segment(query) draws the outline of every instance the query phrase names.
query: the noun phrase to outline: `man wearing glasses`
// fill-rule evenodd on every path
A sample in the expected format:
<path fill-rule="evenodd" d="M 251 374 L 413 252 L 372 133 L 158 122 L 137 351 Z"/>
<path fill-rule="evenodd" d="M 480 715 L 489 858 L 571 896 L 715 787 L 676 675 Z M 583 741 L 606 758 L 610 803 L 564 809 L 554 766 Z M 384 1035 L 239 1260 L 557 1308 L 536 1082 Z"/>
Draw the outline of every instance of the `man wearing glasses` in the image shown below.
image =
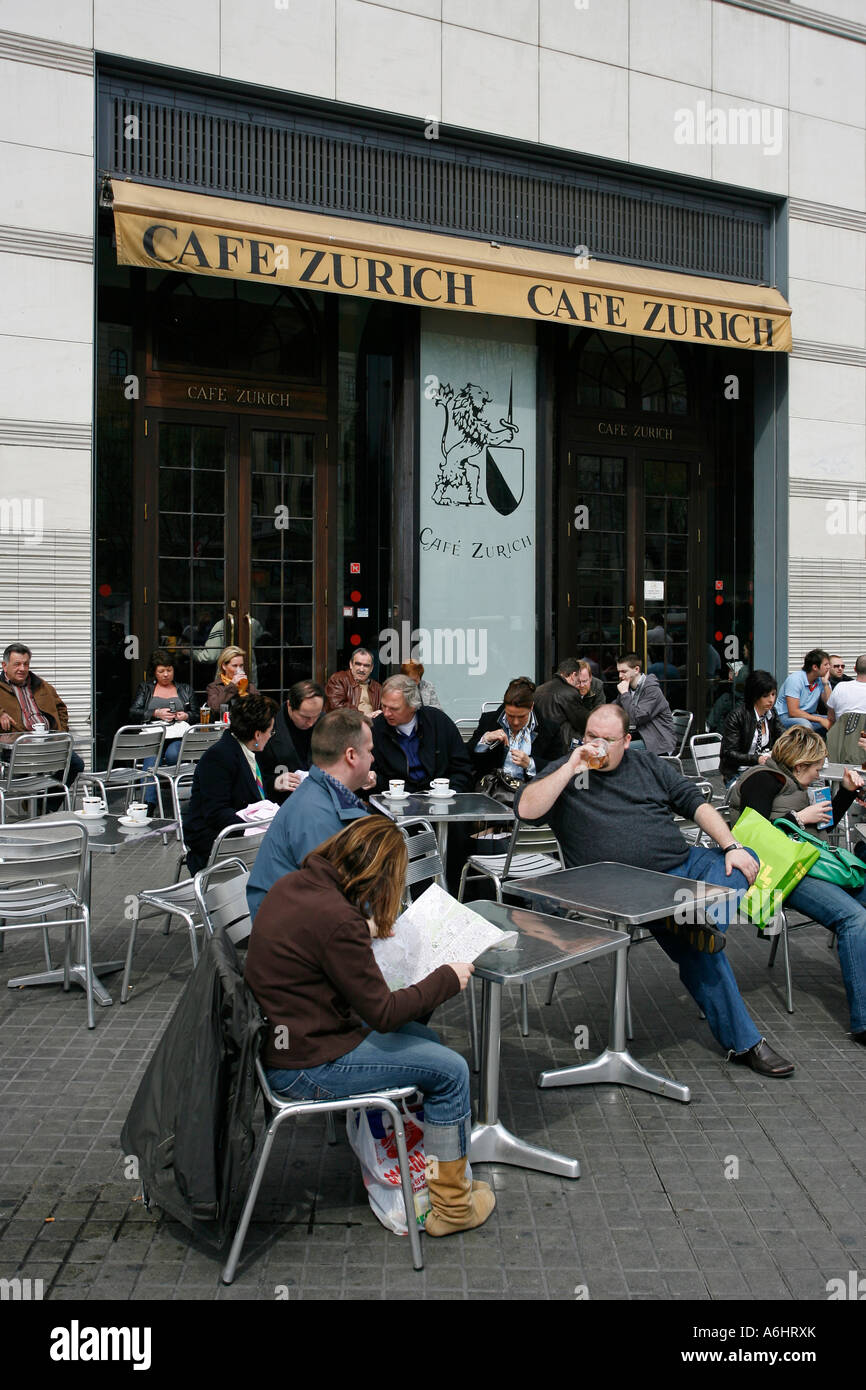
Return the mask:
<path fill-rule="evenodd" d="M 547 822 L 557 836 L 568 868 L 606 861 L 675 874 L 744 892 L 757 876 L 757 857 L 737 842 L 719 813 L 705 801 L 697 785 L 676 772 L 671 764 L 646 750 L 630 750 L 627 713 L 617 705 L 603 705 L 590 714 L 583 743 L 549 766 L 515 796 L 515 811 L 521 820 Z M 649 927 L 664 951 L 678 965 L 681 981 L 704 1013 L 714 1036 L 732 1059 L 767 1077 L 787 1076 L 794 1066 L 771 1049 L 747 1011 L 724 951 L 724 932 L 716 923 L 690 927 L 670 921 Z M 674 812 L 694 822 L 716 842 L 718 849 L 689 845 L 673 821 Z"/>

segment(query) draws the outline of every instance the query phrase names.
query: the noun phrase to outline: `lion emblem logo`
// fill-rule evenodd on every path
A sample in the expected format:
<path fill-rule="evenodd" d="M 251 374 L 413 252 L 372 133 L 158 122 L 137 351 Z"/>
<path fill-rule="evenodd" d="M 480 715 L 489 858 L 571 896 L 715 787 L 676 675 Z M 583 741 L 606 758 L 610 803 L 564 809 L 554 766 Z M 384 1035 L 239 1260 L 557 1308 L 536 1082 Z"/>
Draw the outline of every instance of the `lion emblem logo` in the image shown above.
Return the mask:
<path fill-rule="evenodd" d="M 486 500 L 481 494 L 482 457 L 484 454 L 486 498 L 500 514 L 507 515 L 519 505 L 523 494 L 523 449 L 511 447 L 518 428 L 513 422 L 513 385 L 512 381 L 507 419 L 500 419 L 498 430 L 485 418 L 485 409 L 493 398 L 485 388 L 469 383 L 457 392 L 449 383 L 438 383 L 430 399 L 444 410 L 444 426 L 440 444 L 440 457 L 432 498 L 433 503 L 442 506 L 484 506 Z"/>

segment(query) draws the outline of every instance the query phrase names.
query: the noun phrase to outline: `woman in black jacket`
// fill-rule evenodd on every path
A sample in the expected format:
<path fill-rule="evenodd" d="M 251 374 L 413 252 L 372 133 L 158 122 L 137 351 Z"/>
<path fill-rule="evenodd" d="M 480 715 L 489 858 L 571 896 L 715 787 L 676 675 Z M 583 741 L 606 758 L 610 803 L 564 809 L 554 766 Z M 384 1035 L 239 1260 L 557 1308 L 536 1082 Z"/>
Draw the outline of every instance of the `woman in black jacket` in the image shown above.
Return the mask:
<path fill-rule="evenodd" d="M 469 753 L 478 778 L 500 769 L 507 775 L 521 782 L 534 776 L 550 762 L 562 756 L 560 730 L 535 715 L 533 708 L 536 685 L 526 676 L 512 679 L 505 692 L 502 705 L 495 711 L 483 714 L 469 743 Z"/>
<path fill-rule="evenodd" d="M 754 670 L 746 678 L 744 689 L 744 703 L 735 707 L 726 718 L 723 730 L 720 763 L 721 776 L 729 786 L 744 769 L 765 763 L 770 757 L 772 747 L 783 731 L 773 711 L 773 706 L 777 696 L 777 684 L 773 675 L 766 670 Z"/>
<path fill-rule="evenodd" d="M 237 813 L 252 803 L 264 798 L 264 785 L 256 755 L 265 747 L 273 732 L 276 705 L 268 696 L 250 695 L 243 699 L 236 697 L 229 704 L 230 726 L 217 742 L 205 752 L 196 765 L 190 799 L 183 817 L 184 838 L 188 848 L 187 863 L 192 875 L 204 867 L 218 833 L 229 825 L 242 823 Z"/>
<path fill-rule="evenodd" d="M 150 663 L 153 679 L 140 683 L 130 710 L 130 722 L 146 724 L 156 719 L 169 725 L 181 725 L 186 729 L 192 721 L 192 691 L 189 685 L 175 681 L 174 659 L 166 649 L 157 649 L 151 654 Z M 166 738 L 162 758 L 162 765 L 175 765 L 178 760 L 182 737 Z M 156 788 L 148 783 L 143 797 L 149 805 L 156 805 Z M 143 760 L 143 768 L 149 769 L 155 764 L 155 757 Z"/>

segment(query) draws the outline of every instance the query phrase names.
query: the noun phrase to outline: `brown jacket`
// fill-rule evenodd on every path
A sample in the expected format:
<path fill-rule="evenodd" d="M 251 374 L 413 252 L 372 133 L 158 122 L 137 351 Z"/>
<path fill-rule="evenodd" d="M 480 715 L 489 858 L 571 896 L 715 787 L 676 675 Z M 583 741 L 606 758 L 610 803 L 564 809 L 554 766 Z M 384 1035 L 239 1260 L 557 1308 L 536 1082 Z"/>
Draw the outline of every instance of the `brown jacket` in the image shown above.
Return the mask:
<path fill-rule="evenodd" d="M 342 893 L 335 869 L 317 854 L 310 854 L 305 867 L 278 879 L 257 909 L 247 954 L 245 977 L 268 1021 L 268 1035 L 263 1051 L 264 1065 L 292 1070 L 321 1065 L 350 1053 L 370 1030 L 389 1033 L 427 1013 L 459 992 L 459 979 L 450 966 L 442 965 L 418 984 L 391 992 L 375 961 L 367 921 Z"/>
<path fill-rule="evenodd" d="M 211 710 L 215 713 L 220 713 L 223 706 L 238 694 L 238 688 L 236 683 L 226 684 L 219 678 L 209 683 L 206 692 L 206 701 Z M 253 684 L 249 683 L 247 688 L 246 695 L 257 695 L 259 692 Z"/>
<path fill-rule="evenodd" d="M 326 685 L 326 710 L 329 711 L 345 707 L 358 708 L 360 703 L 361 685 L 357 682 L 349 668 L 332 674 Z M 370 701 L 373 709 L 378 710 L 381 706 L 381 684 L 371 679 L 368 686 Z"/>
<path fill-rule="evenodd" d="M 34 701 L 39 711 L 48 717 L 51 729 L 58 732 L 68 732 L 68 710 L 52 685 L 37 676 L 31 670 L 29 678 Z M 0 714 L 4 713 L 9 715 L 13 722 L 12 732 L 24 731 L 23 712 L 13 685 L 0 675 Z"/>

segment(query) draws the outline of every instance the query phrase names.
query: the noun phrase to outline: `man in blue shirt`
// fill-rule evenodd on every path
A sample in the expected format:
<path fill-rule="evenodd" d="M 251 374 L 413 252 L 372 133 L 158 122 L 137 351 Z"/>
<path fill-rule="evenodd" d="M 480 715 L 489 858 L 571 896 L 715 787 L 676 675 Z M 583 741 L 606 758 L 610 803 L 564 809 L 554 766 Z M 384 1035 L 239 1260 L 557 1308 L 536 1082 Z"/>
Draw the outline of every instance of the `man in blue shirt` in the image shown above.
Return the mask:
<path fill-rule="evenodd" d="M 248 907 L 253 921 L 264 896 L 279 878 L 299 868 L 305 856 L 353 820 L 369 814 L 368 808 L 355 794 L 359 789 L 374 786 L 372 736 L 370 721 L 356 709 L 342 708 L 324 715 L 314 727 L 311 742 L 312 764 L 308 775 L 282 806 L 271 824 L 258 852 L 247 888 Z"/>
<path fill-rule="evenodd" d="M 803 726 L 825 736 L 830 723 L 827 717 L 816 713 L 819 701 L 823 698 L 826 704 L 832 693 L 829 682 L 830 656 L 821 649 L 814 649 L 805 654 L 803 668 L 790 674 L 780 688 L 774 710 L 784 729 L 797 725 Z"/>

